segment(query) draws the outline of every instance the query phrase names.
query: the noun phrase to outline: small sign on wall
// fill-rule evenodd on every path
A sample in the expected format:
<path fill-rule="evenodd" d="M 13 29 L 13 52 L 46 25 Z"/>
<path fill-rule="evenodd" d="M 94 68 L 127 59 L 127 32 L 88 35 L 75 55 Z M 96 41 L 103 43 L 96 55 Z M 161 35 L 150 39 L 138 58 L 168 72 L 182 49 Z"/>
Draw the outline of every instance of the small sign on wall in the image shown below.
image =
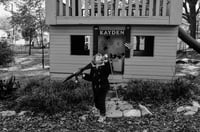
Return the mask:
<path fill-rule="evenodd" d="M 125 30 L 99 30 L 99 35 L 108 36 L 112 36 L 125 35 Z"/>

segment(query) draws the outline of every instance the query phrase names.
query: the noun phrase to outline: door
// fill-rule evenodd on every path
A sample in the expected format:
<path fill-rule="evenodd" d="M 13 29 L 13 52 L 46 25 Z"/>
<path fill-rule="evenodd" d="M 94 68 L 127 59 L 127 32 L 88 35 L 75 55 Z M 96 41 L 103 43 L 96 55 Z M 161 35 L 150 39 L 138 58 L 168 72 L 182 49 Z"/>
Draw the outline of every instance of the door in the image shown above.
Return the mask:
<path fill-rule="evenodd" d="M 104 54 L 108 54 L 110 59 L 111 59 L 113 72 L 115 74 L 123 74 L 124 68 L 125 49 L 125 47 L 124 45 L 126 41 L 126 37 L 124 35 L 112 36 L 99 35 L 98 38 L 98 52 Z"/>
<path fill-rule="evenodd" d="M 113 68 L 113 73 L 116 74 L 123 74 L 124 70 L 124 64 L 125 58 L 129 58 L 130 56 L 130 51 L 129 46 L 126 45 L 130 43 L 131 29 L 131 27 L 127 25 L 128 26 L 94 26 L 93 34 L 94 32 L 93 52 L 94 56 L 97 52 L 104 54 L 108 54 L 111 60 Z"/>

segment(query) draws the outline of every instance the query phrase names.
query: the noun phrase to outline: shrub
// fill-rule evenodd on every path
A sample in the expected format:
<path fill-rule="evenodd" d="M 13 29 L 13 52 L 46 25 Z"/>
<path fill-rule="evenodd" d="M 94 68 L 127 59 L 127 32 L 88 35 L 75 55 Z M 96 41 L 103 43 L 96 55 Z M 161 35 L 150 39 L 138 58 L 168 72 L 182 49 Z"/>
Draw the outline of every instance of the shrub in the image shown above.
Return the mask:
<path fill-rule="evenodd" d="M 129 81 L 126 88 L 125 89 L 123 88 L 118 89 L 118 93 L 122 95 L 125 100 L 134 101 L 138 102 L 143 101 L 149 103 L 156 103 L 167 102 L 172 100 L 176 100 L 181 98 L 185 98 L 187 99 L 191 97 L 192 96 L 192 92 L 190 91 L 195 91 L 195 90 L 199 92 L 198 88 L 193 84 L 183 79 L 178 79 L 172 82 L 162 82 L 149 80 L 147 81 L 137 80 L 133 80 Z"/>
<path fill-rule="evenodd" d="M 0 61 L 0 65 L 3 65 L 4 66 L 12 62 L 13 61 L 13 57 L 14 53 L 8 46 L 6 41 L 2 41 L 4 42 L 0 42 L 0 59 L 1 57 Z"/>
<path fill-rule="evenodd" d="M 15 76 L 10 77 L 8 80 L 0 80 L 0 99 L 6 99 L 10 97 L 12 97 L 15 95 L 13 94 L 16 90 L 17 89 L 21 86 L 20 85 L 18 81 L 16 81 Z"/>
<path fill-rule="evenodd" d="M 16 110 L 26 110 L 28 109 L 35 112 L 44 112 L 49 114 L 53 114 L 57 112 L 72 110 L 76 110 L 77 107 L 80 108 L 86 109 L 89 104 L 92 103 L 93 98 L 92 91 L 90 83 L 84 82 L 79 83 L 77 84 L 73 81 L 68 81 L 67 83 L 63 84 L 64 83 L 58 81 L 54 81 L 50 82 L 49 80 L 40 81 L 36 80 L 32 80 L 23 88 L 19 90 L 19 96 L 20 96 L 16 101 L 17 103 Z"/>

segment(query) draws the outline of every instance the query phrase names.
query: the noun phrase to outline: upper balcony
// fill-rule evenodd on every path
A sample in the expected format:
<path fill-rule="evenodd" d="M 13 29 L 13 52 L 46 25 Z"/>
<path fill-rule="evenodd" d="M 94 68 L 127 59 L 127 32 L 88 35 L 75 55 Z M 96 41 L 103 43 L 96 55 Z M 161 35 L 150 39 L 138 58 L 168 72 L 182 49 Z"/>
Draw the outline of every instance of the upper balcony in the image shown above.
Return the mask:
<path fill-rule="evenodd" d="M 149 25 L 178 25 L 181 23 L 182 11 L 182 0 L 46 0 L 46 23 L 50 25 L 67 25 L 90 24 L 128 24 Z"/>

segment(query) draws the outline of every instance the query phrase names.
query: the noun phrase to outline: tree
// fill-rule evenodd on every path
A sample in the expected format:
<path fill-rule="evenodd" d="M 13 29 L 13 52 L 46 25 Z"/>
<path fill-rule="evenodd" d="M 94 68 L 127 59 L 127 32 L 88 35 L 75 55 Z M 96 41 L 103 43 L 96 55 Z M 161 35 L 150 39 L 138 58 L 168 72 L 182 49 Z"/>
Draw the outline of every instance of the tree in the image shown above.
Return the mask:
<path fill-rule="evenodd" d="M 15 26 L 19 26 L 22 28 L 23 32 L 23 35 L 27 41 L 28 38 L 29 42 L 29 54 L 31 54 L 31 43 L 35 33 L 41 34 L 39 32 L 43 31 L 43 30 L 46 26 L 44 20 L 45 22 L 44 12 L 44 8 L 42 5 L 44 4 L 44 0 L 20 0 L 22 1 L 18 2 L 18 12 L 14 12 L 11 14 L 13 14 L 11 22 L 11 24 Z"/>
<path fill-rule="evenodd" d="M 36 36 L 36 30 L 30 27 L 26 27 L 26 28 L 22 30 L 22 34 L 23 38 L 27 41 L 29 41 L 29 55 L 31 55 L 31 51 L 32 43 L 31 43 L 33 38 Z"/>
<path fill-rule="evenodd" d="M 11 26 L 9 22 L 10 21 L 7 17 L 3 17 L 1 18 L 0 19 L 0 29 L 8 30 L 12 27 Z"/>
<path fill-rule="evenodd" d="M 48 27 L 45 23 L 45 12 L 44 8 L 42 8 L 41 2 L 40 5 L 37 7 L 39 7 L 36 11 L 36 13 L 38 17 L 37 16 L 38 20 L 38 27 L 39 25 L 38 29 L 40 29 L 41 40 L 40 38 L 41 42 L 40 42 L 42 46 L 42 66 L 44 70 L 44 50 L 43 35 L 43 31 L 47 29 Z"/>
<path fill-rule="evenodd" d="M 29 39 L 29 55 L 31 55 L 31 42 L 33 38 L 32 36 L 32 32 L 34 32 L 33 29 L 34 31 L 36 27 L 35 20 L 35 16 L 32 15 L 30 11 L 30 7 L 29 9 L 28 5 L 22 4 L 24 5 L 19 5 L 19 11 L 18 13 L 12 12 L 12 18 L 11 23 L 13 26 L 17 26 L 21 27 L 21 28 L 23 32 L 23 34 L 22 34 L 25 40 Z"/>
<path fill-rule="evenodd" d="M 200 11 L 200 6 L 198 6 L 198 9 L 196 5 L 199 3 L 198 0 L 183 0 L 183 7 L 184 11 L 183 13 L 183 17 L 190 25 L 189 30 L 190 28 L 190 35 L 194 38 L 196 38 L 196 19 Z"/>
<path fill-rule="evenodd" d="M 0 0 L 0 4 L 3 3 L 1 4 L 5 4 L 10 0 Z"/>

